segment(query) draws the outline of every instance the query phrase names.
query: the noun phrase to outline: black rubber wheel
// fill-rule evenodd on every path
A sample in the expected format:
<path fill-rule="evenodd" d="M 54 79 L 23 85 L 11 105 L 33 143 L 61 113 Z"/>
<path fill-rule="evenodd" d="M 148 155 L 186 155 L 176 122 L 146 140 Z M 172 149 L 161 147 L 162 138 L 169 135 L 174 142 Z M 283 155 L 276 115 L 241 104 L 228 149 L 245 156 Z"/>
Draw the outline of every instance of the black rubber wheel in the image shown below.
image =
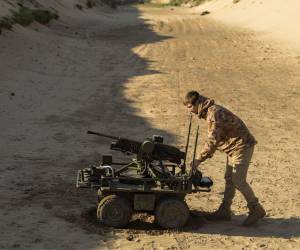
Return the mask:
<path fill-rule="evenodd" d="M 162 200 L 157 204 L 157 205 L 155 209 L 155 220 L 158 225 L 165 229 L 178 228 L 183 227 L 187 222 L 189 218 L 189 209 L 185 201 L 179 199 L 171 198 L 167 198 Z"/>
<path fill-rule="evenodd" d="M 108 226 L 115 227 L 123 227 L 128 224 L 132 216 L 132 206 L 129 201 L 125 198 L 121 197 L 117 195 L 110 195 L 105 197 L 99 202 L 97 212 L 97 216 L 101 222 Z"/>

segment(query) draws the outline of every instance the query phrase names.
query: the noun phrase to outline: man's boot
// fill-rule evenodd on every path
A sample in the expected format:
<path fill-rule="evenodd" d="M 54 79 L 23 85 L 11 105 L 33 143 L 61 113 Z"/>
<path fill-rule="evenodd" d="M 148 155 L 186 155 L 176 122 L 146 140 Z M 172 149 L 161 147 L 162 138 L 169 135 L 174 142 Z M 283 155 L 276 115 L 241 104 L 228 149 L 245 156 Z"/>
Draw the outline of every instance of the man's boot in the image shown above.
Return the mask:
<path fill-rule="evenodd" d="M 254 205 L 249 205 L 249 214 L 245 221 L 243 223 L 244 226 L 250 226 L 254 224 L 260 219 L 264 217 L 265 217 L 266 213 L 264 209 L 261 204 L 258 203 Z"/>
<path fill-rule="evenodd" d="M 207 220 L 216 221 L 218 220 L 229 221 L 231 220 L 231 213 L 232 213 L 230 208 L 231 206 L 230 204 L 226 203 L 223 202 L 218 209 L 214 212 L 206 214 L 205 217 Z"/>

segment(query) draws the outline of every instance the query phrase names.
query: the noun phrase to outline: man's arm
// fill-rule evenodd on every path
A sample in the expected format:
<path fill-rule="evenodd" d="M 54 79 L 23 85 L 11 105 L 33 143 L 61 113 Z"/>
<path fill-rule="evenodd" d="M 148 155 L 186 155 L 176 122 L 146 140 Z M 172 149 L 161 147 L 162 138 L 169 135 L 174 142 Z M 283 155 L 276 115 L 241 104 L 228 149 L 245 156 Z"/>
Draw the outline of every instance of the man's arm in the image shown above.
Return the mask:
<path fill-rule="evenodd" d="M 197 158 L 200 162 L 202 162 L 209 158 L 211 158 L 215 152 L 217 148 L 218 143 L 220 142 L 221 126 L 220 115 L 219 111 L 215 112 L 213 111 L 210 113 L 208 113 L 208 119 L 207 117 L 208 127 L 208 138 L 204 144 L 204 145 Z"/>

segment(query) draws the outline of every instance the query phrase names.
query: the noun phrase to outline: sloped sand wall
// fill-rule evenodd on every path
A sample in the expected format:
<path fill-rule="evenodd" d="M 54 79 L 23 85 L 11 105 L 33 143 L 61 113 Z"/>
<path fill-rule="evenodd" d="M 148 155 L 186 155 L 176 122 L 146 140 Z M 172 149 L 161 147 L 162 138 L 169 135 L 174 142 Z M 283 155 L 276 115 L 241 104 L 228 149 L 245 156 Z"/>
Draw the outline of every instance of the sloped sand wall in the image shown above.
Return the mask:
<path fill-rule="evenodd" d="M 259 35 L 263 38 L 271 39 L 279 43 L 285 43 L 286 47 L 291 47 L 300 50 L 300 20 L 299 16 L 300 10 L 300 1 L 296 0 L 263 0 L 265 1 L 257 0 L 241 0 L 236 3 L 232 0 L 212 0 L 196 8 L 200 12 L 206 10 L 210 11 L 213 18 L 233 25 L 251 29 L 259 33 Z"/>

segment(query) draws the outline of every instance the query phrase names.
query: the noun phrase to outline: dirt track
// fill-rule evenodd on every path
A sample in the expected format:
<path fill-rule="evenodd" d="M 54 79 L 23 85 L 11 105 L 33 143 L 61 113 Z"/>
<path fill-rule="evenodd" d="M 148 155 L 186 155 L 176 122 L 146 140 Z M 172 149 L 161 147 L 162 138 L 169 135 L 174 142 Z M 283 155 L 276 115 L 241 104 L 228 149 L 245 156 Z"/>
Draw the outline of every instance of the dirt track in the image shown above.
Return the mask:
<path fill-rule="evenodd" d="M 0 173 L 1 197 L 0 214 L 1 226 L 0 249 L 201 249 L 253 249 L 257 248 L 274 249 L 300 249 L 300 190 L 299 152 L 300 114 L 300 58 L 291 51 L 285 51 L 256 39 L 255 34 L 223 25 L 184 9 L 140 7 L 136 9 L 132 7 L 106 13 L 107 18 L 104 27 L 101 19 L 78 17 L 77 23 L 59 22 L 51 25 L 49 29 L 37 26 L 30 29 L 19 28 L 13 33 L 8 33 L 0 37 L 0 70 L 1 164 Z M 180 146 L 184 144 L 187 125 L 187 114 L 180 100 L 189 89 L 196 89 L 232 110 L 244 120 L 259 141 L 250 171 L 249 178 L 258 196 L 267 209 L 268 217 L 255 227 L 248 229 L 239 226 L 246 212 L 245 204 L 239 195 L 235 200 L 234 211 L 236 215 L 231 223 L 210 223 L 194 215 L 189 225 L 180 232 L 160 230 L 146 221 L 134 221 L 126 230 L 112 230 L 95 225 L 87 211 L 94 205 L 94 196 L 88 192 L 82 192 L 75 189 L 76 170 L 100 158 L 98 153 L 108 152 L 108 141 L 86 136 L 85 132 L 87 128 L 138 139 L 151 134 L 163 134 L 167 142 Z M 190 207 L 196 210 L 214 210 L 222 198 L 225 155 L 217 153 L 215 157 L 203 165 L 203 172 L 214 179 L 215 185 L 211 194 L 191 195 L 187 200 Z M 205 136 L 206 124 L 201 123 L 201 137 Z M 126 239 L 129 234 L 133 234 L 133 242 Z"/>

